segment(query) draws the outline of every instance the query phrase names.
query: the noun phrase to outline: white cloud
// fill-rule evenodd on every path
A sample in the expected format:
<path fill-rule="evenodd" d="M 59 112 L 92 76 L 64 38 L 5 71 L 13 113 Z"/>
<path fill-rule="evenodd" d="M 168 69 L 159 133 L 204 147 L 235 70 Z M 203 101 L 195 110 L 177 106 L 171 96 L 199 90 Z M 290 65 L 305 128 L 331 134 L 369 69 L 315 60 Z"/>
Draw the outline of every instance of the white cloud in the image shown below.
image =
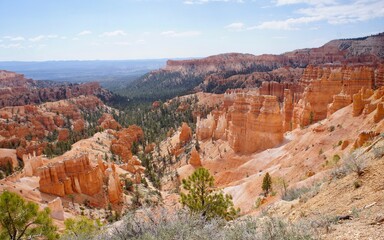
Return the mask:
<path fill-rule="evenodd" d="M 77 35 L 80 36 L 89 35 L 93 33 L 89 30 L 85 30 L 83 31 L 78 33 Z"/>
<path fill-rule="evenodd" d="M 234 22 L 236 23 L 232 23 L 224 27 L 227 29 L 233 31 L 240 31 L 245 29 L 245 27 L 244 23 L 240 22 Z"/>
<path fill-rule="evenodd" d="M 380 0 L 354 0 L 347 3 L 337 3 L 332 0 L 311 0 L 307 1 L 303 0 L 276 0 L 276 5 L 284 5 L 302 3 L 309 6 L 295 10 L 295 14 L 302 15 L 295 18 L 290 18 L 283 20 L 279 20 L 267 21 L 255 26 L 248 28 L 249 30 L 254 29 L 292 30 L 298 30 L 303 25 L 315 22 L 324 21 L 328 22 L 330 24 L 343 24 L 362 21 L 365 21 L 377 18 L 384 18 L 384 1 Z"/>
<path fill-rule="evenodd" d="M 290 18 L 285 20 L 279 21 L 270 21 L 264 22 L 256 26 L 251 27 L 247 28 L 248 30 L 259 29 L 263 29 L 284 30 L 297 30 L 299 29 L 299 25 L 306 24 L 317 21 L 321 20 L 321 18 L 315 17 L 301 17 L 299 18 Z"/>
<path fill-rule="evenodd" d="M 275 36 L 271 38 L 275 39 L 286 39 L 289 37 L 283 36 Z"/>
<path fill-rule="evenodd" d="M 37 42 L 42 40 L 46 37 L 44 35 L 40 35 L 32 38 L 27 39 L 30 41 L 35 42 Z"/>
<path fill-rule="evenodd" d="M 133 45 L 129 42 L 127 41 L 123 41 L 121 42 L 115 42 L 114 45 L 125 46 Z"/>
<path fill-rule="evenodd" d="M 201 32 L 197 31 L 186 31 L 182 32 L 170 31 L 163 31 L 165 32 L 161 32 L 161 36 L 162 35 L 170 37 L 191 37 L 201 35 Z"/>
<path fill-rule="evenodd" d="M 215 2 L 233 2 L 242 3 L 245 1 L 241 0 L 185 0 L 184 3 L 185 4 L 191 5 L 196 4 L 203 4 Z"/>
<path fill-rule="evenodd" d="M 54 39 L 59 38 L 59 36 L 55 34 L 52 34 L 48 35 L 39 35 L 35 37 L 29 38 L 28 40 L 32 42 L 39 42 L 46 39 Z"/>
<path fill-rule="evenodd" d="M 52 39 L 58 38 L 59 36 L 54 34 L 52 35 L 48 35 L 45 37 Z"/>
<path fill-rule="evenodd" d="M 141 39 L 138 40 L 134 43 L 139 44 L 144 44 L 147 42 L 145 40 Z"/>
<path fill-rule="evenodd" d="M 365 21 L 372 19 L 384 17 L 384 1 L 380 0 L 358 0 L 348 4 L 343 4 L 315 7 L 304 8 L 298 10 L 298 13 L 310 17 L 318 18 L 326 21 L 331 24 L 341 24 L 354 22 Z"/>
<path fill-rule="evenodd" d="M 128 35 L 124 32 L 126 31 L 120 30 L 114 30 L 116 31 L 106 32 L 103 33 L 99 36 L 106 37 L 112 37 L 119 36 L 123 36 Z"/>
<path fill-rule="evenodd" d="M 10 49 L 11 48 L 22 48 L 21 44 L 17 43 L 18 44 L 0 44 L 0 48 Z"/>
<path fill-rule="evenodd" d="M 26 39 L 24 37 L 20 36 L 15 37 L 11 36 L 5 36 L 2 38 L 12 41 L 23 41 Z"/>
<path fill-rule="evenodd" d="M 325 5 L 334 4 L 336 3 L 335 0 L 276 0 L 276 5 L 279 6 L 287 5 L 298 4 L 305 3 L 303 4 L 316 5 Z"/>

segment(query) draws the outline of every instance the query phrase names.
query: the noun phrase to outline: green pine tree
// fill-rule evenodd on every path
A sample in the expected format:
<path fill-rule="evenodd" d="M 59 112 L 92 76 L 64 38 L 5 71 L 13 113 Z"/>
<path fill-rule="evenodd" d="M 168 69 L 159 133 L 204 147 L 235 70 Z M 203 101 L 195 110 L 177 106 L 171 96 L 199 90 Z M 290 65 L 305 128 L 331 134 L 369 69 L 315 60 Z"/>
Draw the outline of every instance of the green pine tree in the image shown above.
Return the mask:
<path fill-rule="evenodd" d="M 189 208 L 191 212 L 199 213 L 208 219 L 216 217 L 220 217 L 229 220 L 236 218 L 240 210 L 233 207 L 232 197 L 228 194 L 224 195 L 221 191 L 214 191 L 214 178 L 210 174 L 208 170 L 204 168 L 199 168 L 190 176 L 186 179 L 182 179 L 182 185 L 185 190 L 189 191 L 188 194 L 181 193 L 181 203 Z"/>
<path fill-rule="evenodd" d="M 5 190 L 0 196 L 0 239 L 9 239 L 13 240 L 24 239 L 57 239 L 56 226 L 53 225 L 52 220 L 49 215 L 51 209 L 47 208 L 40 212 L 37 204 L 30 202 L 26 202 L 23 198 L 16 194 Z"/>
<path fill-rule="evenodd" d="M 272 189 L 272 179 L 268 172 L 267 172 L 264 177 L 263 180 L 262 186 L 262 190 L 264 191 L 265 196 L 267 196 Z"/>
<path fill-rule="evenodd" d="M 64 239 L 92 239 L 96 236 L 100 229 L 102 225 L 99 220 L 92 220 L 87 218 L 83 216 L 82 216 L 75 219 L 70 218 L 65 220 L 64 222 L 65 226 L 65 231 L 63 236 L 61 237 Z"/>

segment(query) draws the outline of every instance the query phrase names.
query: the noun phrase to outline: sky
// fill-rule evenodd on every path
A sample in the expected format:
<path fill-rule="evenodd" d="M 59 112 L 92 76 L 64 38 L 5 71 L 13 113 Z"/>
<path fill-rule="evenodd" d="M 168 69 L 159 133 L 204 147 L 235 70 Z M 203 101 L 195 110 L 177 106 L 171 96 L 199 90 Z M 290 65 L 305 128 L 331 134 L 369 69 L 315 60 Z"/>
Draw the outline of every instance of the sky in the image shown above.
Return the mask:
<path fill-rule="evenodd" d="M 279 54 L 296 49 L 320 46 L 333 39 L 360 37 L 384 32 L 384 0 L 379 0 L 0 0 L 0 61 L 89 60 L 116 60 L 201 57 L 230 52 L 249 53 L 257 55 L 266 53 Z"/>

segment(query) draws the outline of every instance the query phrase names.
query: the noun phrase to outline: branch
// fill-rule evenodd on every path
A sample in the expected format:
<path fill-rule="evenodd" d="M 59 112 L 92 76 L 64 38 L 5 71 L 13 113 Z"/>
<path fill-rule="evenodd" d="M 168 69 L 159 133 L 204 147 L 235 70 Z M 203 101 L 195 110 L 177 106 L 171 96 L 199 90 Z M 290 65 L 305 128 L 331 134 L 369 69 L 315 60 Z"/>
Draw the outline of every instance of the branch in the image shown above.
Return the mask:
<path fill-rule="evenodd" d="M 30 225 L 31 227 L 31 225 L 36 223 L 36 219 L 35 221 L 28 223 L 22 231 L 18 238 L 17 239 L 17 240 L 21 239 L 21 238 L 25 233 L 25 232 Z"/>

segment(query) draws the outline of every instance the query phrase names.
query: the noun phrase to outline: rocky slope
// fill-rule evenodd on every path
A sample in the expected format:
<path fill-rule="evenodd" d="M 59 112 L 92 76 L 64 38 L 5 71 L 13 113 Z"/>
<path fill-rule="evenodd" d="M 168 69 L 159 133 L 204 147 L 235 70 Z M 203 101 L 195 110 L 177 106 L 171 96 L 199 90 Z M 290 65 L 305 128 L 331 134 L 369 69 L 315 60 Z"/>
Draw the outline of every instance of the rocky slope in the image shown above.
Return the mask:
<path fill-rule="evenodd" d="M 334 239 L 343 235 L 346 239 L 353 234 L 367 240 L 371 236 L 381 236 L 382 232 L 380 223 L 383 213 L 381 209 L 384 203 L 383 192 L 379 171 L 383 166 L 383 145 L 382 134 L 384 130 L 383 111 L 383 87 L 373 90 L 364 86 L 373 79 L 365 77 L 355 83 L 353 76 L 360 76 L 357 72 L 347 78 L 329 101 L 315 101 L 324 108 L 322 118 L 314 120 L 309 126 L 303 126 L 287 132 L 284 128 L 285 110 L 289 105 L 286 100 L 282 109 L 278 106 L 276 97 L 261 95 L 255 90 L 227 92 L 220 109 L 214 111 L 205 119 L 197 120 L 196 137 L 199 141 L 199 151 L 183 152 L 177 156 L 182 159 L 173 166 L 180 180 L 188 176 L 198 167 L 207 167 L 215 178 L 217 187 L 232 195 L 235 205 L 241 208 L 243 215 L 256 215 L 262 210 L 295 221 L 305 219 L 316 224 L 330 225 L 330 229 L 321 233 L 323 239 Z M 299 201 L 280 201 L 283 191 L 281 180 L 285 182 L 289 189 L 312 189 Z M 263 198 L 261 185 L 264 175 L 268 172 L 272 176 L 274 195 Z M 342 74 L 345 68 L 338 68 L 324 80 L 315 79 L 307 82 L 304 92 L 314 88 L 312 84 L 326 84 L 320 88 L 327 89 L 327 80 L 337 83 L 337 79 L 329 80 L 329 76 Z M 340 175 L 340 171 L 347 168 L 356 154 L 362 162 L 364 169 L 363 177 L 358 177 L 353 170 L 347 170 Z M 179 131 L 163 145 L 164 155 L 167 148 L 178 145 Z M 178 200 L 178 196 L 170 191 L 165 195 L 165 203 L 173 206 Z M 164 191 L 173 189 L 178 186 L 170 183 L 170 178 L 164 178 Z M 329 218 L 338 219 L 346 215 L 351 217 L 351 221 L 332 222 Z M 301 101 L 291 101 L 291 109 L 295 109 Z M 365 68 L 357 67 L 353 71 L 366 72 Z M 362 85 L 360 90 L 352 86 L 358 82 Z M 303 100 L 307 94 L 298 94 Z M 199 99 L 204 100 L 204 96 L 199 94 Z M 294 98 L 287 92 L 286 97 Z M 365 151 L 368 155 L 359 155 Z M 300 81 L 305 82 L 305 75 Z M 338 91 L 344 92 L 342 96 Z"/>
<path fill-rule="evenodd" d="M 35 81 L 31 79 L 26 79 L 24 75 L 8 71 L 0 70 L 0 107 L 11 106 L 21 106 L 31 104 L 37 104 L 52 101 L 56 101 L 73 97 L 77 97 L 81 95 L 99 95 L 107 98 L 111 96 L 111 93 L 101 88 L 99 84 L 95 82 L 82 84 L 64 84 L 42 81 Z"/>
<path fill-rule="evenodd" d="M 348 39 L 334 40 L 318 48 L 301 49 L 279 55 L 264 55 L 256 56 L 249 54 L 232 53 L 216 55 L 201 59 L 182 60 L 178 61 L 169 60 L 165 68 L 150 73 L 136 81 L 120 92 L 132 98 L 153 100 L 171 98 L 177 95 L 191 91 L 198 86 L 197 90 L 202 90 L 217 93 L 224 93 L 226 89 L 233 88 L 258 87 L 264 81 L 292 82 L 300 78 L 302 71 L 300 68 L 304 68 L 309 65 L 322 66 L 340 66 L 344 65 L 377 66 L 377 64 L 384 62 L 384 33 L 372 36 L 353 39 Z"/>

